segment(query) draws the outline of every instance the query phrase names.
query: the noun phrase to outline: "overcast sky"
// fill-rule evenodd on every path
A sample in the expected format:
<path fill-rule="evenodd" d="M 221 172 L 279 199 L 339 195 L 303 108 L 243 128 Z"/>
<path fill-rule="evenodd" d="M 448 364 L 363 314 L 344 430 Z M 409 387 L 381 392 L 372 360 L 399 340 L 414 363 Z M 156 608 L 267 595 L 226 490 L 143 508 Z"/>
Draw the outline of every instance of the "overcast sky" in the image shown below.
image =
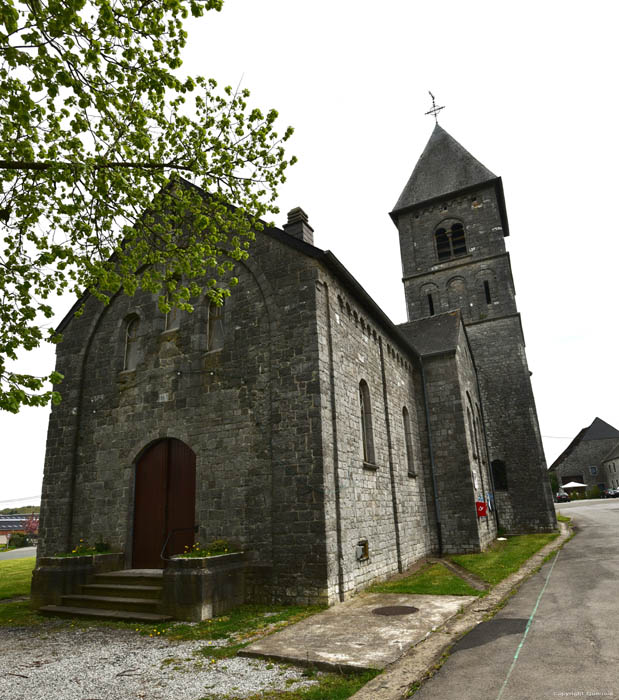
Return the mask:
<path fill-rule="evenodd" d="M 619 249 L 617 200 L 619 152 L 616 123 L 618 111 L 616 17 L 610 0 L 489 2 L 318 0 L 309 3 L 286 0 L 226 0 L 223 11 L 190 23 L 184 71 L 216 78 L 220 84 L 241 84 L 250 90 L 252 105 L 278 109 L 282 124 L 296 127 L 289 151 L 299 158 L 281 192 L 277 226 L 285 223 L 287 210 L 299 205 L 308 213 L 318 247 L 332 251 L 396 324 L 406 320 L 397 234 L 389 215 L 432 131 L 434 119 L 423 114 L 430 108 L 429 89 L 445 107 L 438 122 L 483 164 L 503 180 L 511 235 L 507 238 L 547 461 L 550 465 L 575 434 L 597 416 L 619 428 L 616 373 L 619 334 L 616 312 Z M 1 457 L 0 502 L 23 498 L 35 503 L 41 485 L 47 418 L 46 409 L 30 409 L 17 416 L 0 415 Z M 46 351 L 36 361 L 48 367 L 53 363 L 53 352 Z M 58 307 L 59 319 L 69 309 L 69 302 Z M 37 371 L 33 359 L 24 369 Z"/>

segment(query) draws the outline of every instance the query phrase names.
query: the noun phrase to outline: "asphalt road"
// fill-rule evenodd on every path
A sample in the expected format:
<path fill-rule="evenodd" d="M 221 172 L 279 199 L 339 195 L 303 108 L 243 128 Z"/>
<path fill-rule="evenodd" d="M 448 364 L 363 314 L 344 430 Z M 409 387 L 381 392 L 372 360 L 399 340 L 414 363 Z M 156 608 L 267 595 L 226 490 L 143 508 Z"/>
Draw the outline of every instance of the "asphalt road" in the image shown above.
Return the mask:
<path fill-rule="evenodd" d="M 0 560 L 14 559 L 18 559 L 36 556 L 36 547 L 24 547 L 22 548 L 16 549 L 6 552 L 0 552 Z"/>
<path fill-rule="evenodd" d="M 557 505 L 557 510 L 571 517 L 578 534 L 535 575 L 529 579 L 494 618 L 480 625 L 454 645 L 445 664 L 414 696 L 415 700 L 537 700 L 544 698 L 592 698 L 619 697 L 619 511 L 619 498 Z"/>

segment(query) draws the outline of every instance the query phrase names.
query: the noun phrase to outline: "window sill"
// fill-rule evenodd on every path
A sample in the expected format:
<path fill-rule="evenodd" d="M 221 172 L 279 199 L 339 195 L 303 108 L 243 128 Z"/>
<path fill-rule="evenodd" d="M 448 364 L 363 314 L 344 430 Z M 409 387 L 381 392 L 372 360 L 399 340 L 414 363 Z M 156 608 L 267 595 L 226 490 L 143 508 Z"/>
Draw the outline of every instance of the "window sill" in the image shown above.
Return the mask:
<path fill-rule="evenodd" d="M 364 461 L 362 463 L 363 468 L 367 470 L 374 471 L 378 470 L 378 465 Z"/>

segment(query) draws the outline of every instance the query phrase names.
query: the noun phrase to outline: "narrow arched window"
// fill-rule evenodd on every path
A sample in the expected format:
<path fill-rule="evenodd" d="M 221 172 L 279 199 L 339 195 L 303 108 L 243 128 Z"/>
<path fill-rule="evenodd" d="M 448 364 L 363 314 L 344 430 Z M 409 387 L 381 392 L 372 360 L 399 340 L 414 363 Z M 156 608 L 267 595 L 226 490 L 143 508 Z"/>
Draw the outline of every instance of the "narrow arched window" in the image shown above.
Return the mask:
<path fill-rule="evenodd" d="M 180 310 L 176 307 L 172 307 L 169 312 L 166 313 L 165 320 L 165 330 L 175 330 L 179 328 L 180 324 Z"/>
<path fill-rule="evenodd" d="M 361 432 L 363 456 L 363 462 L 370 464 L 375 464 L 375 459 L 372 420 L 370 396 L 368 386 L 365 380 L 361 380 L 359 386 L 360 412 Z"/>
<path fill-rule="evenodd" d="M 409 476 L 416 476 L 413 454 L 412 433 L 409 413 L 406 407 L 403 407 L 402 412 L 405 442 L 407 467 Z"/>
<path fill-rule="evenodd" d="M 506 467 L 505 462 L 501 460 L 493 460 L 491 463 L 494 487 L 498 491 L 504 491 L 508 490 L 508 485 Z"/>
<path fill-rule="evenodd" d="M 462 223 L 457 221 L 446 222 L 434 232 L 437 256 L 439 261 L 444 261 L 463 256 L 467 254 L 467 250 L 464 227 Z"/>
<path fill-rule="evenodd" d="M 469 437 L 471 445 L 474 460 L 477 460 L 477 439 L 476 432 L 470 408 L 467 406 L 467 415 L 469 431 Z"/>
<path fill-rule="evenodd" d="M 132 370 L 136 368 L 137 364 L 137 352 L 138 348 L 137 343 L 137 336 L 139 324 L 139 320 L 134 317 L 127 319 L 125 326 L 125 338 L 124 357 L 123 370 Z"/>
<path fill-rule="evenodd" d="M 207 331 L 207 351 L 217 351 L 222 349 L 224 344 L 224 333 L 223 310 L 223 305 L 218 305 L 210 301 L 208 308 Z"/>

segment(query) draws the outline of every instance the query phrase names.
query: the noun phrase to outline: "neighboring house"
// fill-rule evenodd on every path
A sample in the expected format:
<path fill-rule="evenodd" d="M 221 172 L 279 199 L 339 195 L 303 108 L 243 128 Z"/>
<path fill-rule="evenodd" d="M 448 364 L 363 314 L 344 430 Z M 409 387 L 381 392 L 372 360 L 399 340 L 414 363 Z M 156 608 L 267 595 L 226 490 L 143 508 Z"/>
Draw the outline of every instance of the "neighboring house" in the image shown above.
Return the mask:
<path fill-rule="evenodd" d="M 14 533 L 27 533 L 27 525 L 31 518 L 34 519 L 39 517 L 37 513 L 30 514 L 0 514 L 0 535 L 9 536 Z"/>
<path fill-rule="evenodd" d="M 550 470 L 556 473 L 559 486 L 574 481 L 586 484 L 588 489 L 596 486 L 602 490 L 619 486 L 619 472 L 615 471 L 619 463 L 619 430 L 600 419 L 596 417 L 589 427 L 583 428 L 551 466 Z"/>
<path fill-rule="evenodd" d="M 508 226 L 501 182 L 437 125 L 391 216 L 399 231 L 409 322 L 396 327 L 333 254 L 313 246 L 313 231 L 302 209 L 290 211 L 286 225 L 258 233 L 248 261 L 236 265 L 238 284 L 222 309 L 199 298 L 193 314 L 162 315 L 152 294 L 116 295 L 106 307 L 88 297 L 81 316 L 68 315 L 60 325 L 63 341 L 57 348 L 57 370 L 64 375 L 62 402 L 52 408 L 42 497 L 40 557 L 70 550 L 78 540 L 105 542 L 124 554 L 126 568 L 162 568 L 161 550 L 169 555 L 194 542 L 223 538 L 239 541 L 261 581 L 260 596 L 290 602 L 337 602 L 433 553 L 481 551 L 495 539 L 498 523 L 509 532 L 548 531 L 556 527 L 505 240 Z M 484 515 L 483 503 L 498 507 Z"/>
<path fill-rule="evenodd" d="M 605 458 L 602 464 L 603 471 L 606 477 L 608 486 L 606 488 L 619 488 L 619 440 L 616 445 Z"/>

